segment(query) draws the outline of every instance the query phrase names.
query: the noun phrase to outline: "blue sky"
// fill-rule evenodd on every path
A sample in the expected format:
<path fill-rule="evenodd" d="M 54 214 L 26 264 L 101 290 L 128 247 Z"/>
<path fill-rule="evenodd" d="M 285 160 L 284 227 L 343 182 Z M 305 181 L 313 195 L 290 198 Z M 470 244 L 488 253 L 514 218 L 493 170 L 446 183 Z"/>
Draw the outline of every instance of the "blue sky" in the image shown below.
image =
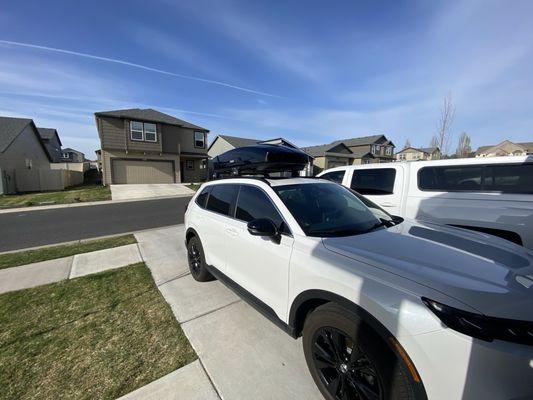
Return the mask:
<path fill-rule="evenodd" d="M 506 138 L 516 141 L 533 141 L 533 2 L 529 1 L 340 1 L 151 1 L 3 1 L 0 10 L 0 115 L 33 117 L 38 126 L 58 128 L 65 146 L 78 148 L 92 158 L 99 145 L 93 115 L 96 111 L 137 107 L 152 107 L 210 129 L 211 140 L 217 133 L 263 139 L 282 136 L 301 146 L 326 143 L 336 139 L 384 133 L 401 148 L 408 137 L 414 146 L 427 146 L 436 129 L 442 100 L 450 91 L 456 108 L 451 150 L 455 149 L 458 135 L 465 130 L 472 138 L 473 147 L 496 143 Z"/>

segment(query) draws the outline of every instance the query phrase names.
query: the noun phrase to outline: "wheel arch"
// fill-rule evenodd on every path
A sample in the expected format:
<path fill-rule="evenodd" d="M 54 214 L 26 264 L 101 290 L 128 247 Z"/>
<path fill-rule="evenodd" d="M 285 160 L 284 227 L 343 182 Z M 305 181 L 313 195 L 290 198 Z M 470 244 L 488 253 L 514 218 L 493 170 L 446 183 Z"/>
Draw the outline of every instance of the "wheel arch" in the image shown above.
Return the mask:
<path fill-rule="evenodd" d="M 189 228 L 186 230 L 185 237 L 185 244 L 187 245 L 190 239 L 195 236 L 199 239 L 199 235 L 197 231 L 193 228 Z"/>
<path fill-rule="evenodd" d="M 311 312 L 317 307 L 327 303 L 335 303 L 355 314 L 375 332 L 392 352 L 398 357 L 403 360 L 414 382 L 417 399 L 427 399 L 427 395 L 423 383 L 417 370 L 414 364 L 407 353 L 392 333 L 375 317 L 369 312 L 357 304 L 350 300 L 337 294 L 328 291 L 316 289 L 311 289 L 301 293 L 296 297 L 292 303 L 289 314 L 289 330 L 294 338 L 301 336 L 306 317 Z"/>

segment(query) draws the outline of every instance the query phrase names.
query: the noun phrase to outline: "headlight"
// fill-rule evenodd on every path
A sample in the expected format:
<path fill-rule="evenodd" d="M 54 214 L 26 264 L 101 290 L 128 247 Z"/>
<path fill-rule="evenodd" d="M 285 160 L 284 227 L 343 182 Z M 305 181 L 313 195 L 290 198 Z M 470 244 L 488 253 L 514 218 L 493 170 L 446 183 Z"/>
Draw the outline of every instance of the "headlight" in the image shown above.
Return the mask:
<path fill-rule="evenodd" d="M 494 340 L 499 340 L 533 346 L 533 322 L 491 317 L 457 309 L 426 298 L 421 298 L 425 305 L 448 327 L 463 334 L 479 339 L 490 342 Z"/>

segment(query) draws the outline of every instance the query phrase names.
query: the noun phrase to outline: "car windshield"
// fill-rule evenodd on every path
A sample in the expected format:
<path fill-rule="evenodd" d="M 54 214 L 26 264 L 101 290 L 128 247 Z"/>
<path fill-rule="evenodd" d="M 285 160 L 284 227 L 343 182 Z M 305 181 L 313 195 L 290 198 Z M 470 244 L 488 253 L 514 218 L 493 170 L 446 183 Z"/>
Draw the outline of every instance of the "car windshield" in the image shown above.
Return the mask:
<path fill-rule="evenodd" d="M 340 185 L 328 183 L 314 183 L 312 184 L 299 184 L 274 187 L 275 191 L 308 236 L 326 237 L 347 236 L 370 232 L 381 227 L 392 226 L 399 221 L 367 199 L 356 193 Z"/>

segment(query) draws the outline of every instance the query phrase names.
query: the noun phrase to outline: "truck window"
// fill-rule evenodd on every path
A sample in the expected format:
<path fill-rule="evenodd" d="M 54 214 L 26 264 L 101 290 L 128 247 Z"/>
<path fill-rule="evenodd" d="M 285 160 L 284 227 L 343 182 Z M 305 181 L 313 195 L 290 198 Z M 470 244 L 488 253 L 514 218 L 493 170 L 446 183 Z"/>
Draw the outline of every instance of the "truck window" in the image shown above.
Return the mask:
<path fill-rule="evenodd" d="M 345 173 L 344 169 L 339 171 L 334 171 L 326 173 L 320 176 L 321 179 L 324 179 L 332 181 L 341 184 L 343 180 Z"/>
<path fill-rule="evenodd" d="M 385 195 L 393 193 L 396 171 L 394 168 L 381 168 L 377 169 L 368 169 L 354 170 L 354 171 L 350 187 L 363 195 Z"/>
<path fill-rule="evenodd" d="M 418 173 L 418 185 L 420 190 L 427 191 L 468 191 L 472 192 L 487 191 L 493 191 L 505 193 L 533 193 L 533 164 L 513 164 L 501 165 L 444 166 L 424 167 Z"/>

